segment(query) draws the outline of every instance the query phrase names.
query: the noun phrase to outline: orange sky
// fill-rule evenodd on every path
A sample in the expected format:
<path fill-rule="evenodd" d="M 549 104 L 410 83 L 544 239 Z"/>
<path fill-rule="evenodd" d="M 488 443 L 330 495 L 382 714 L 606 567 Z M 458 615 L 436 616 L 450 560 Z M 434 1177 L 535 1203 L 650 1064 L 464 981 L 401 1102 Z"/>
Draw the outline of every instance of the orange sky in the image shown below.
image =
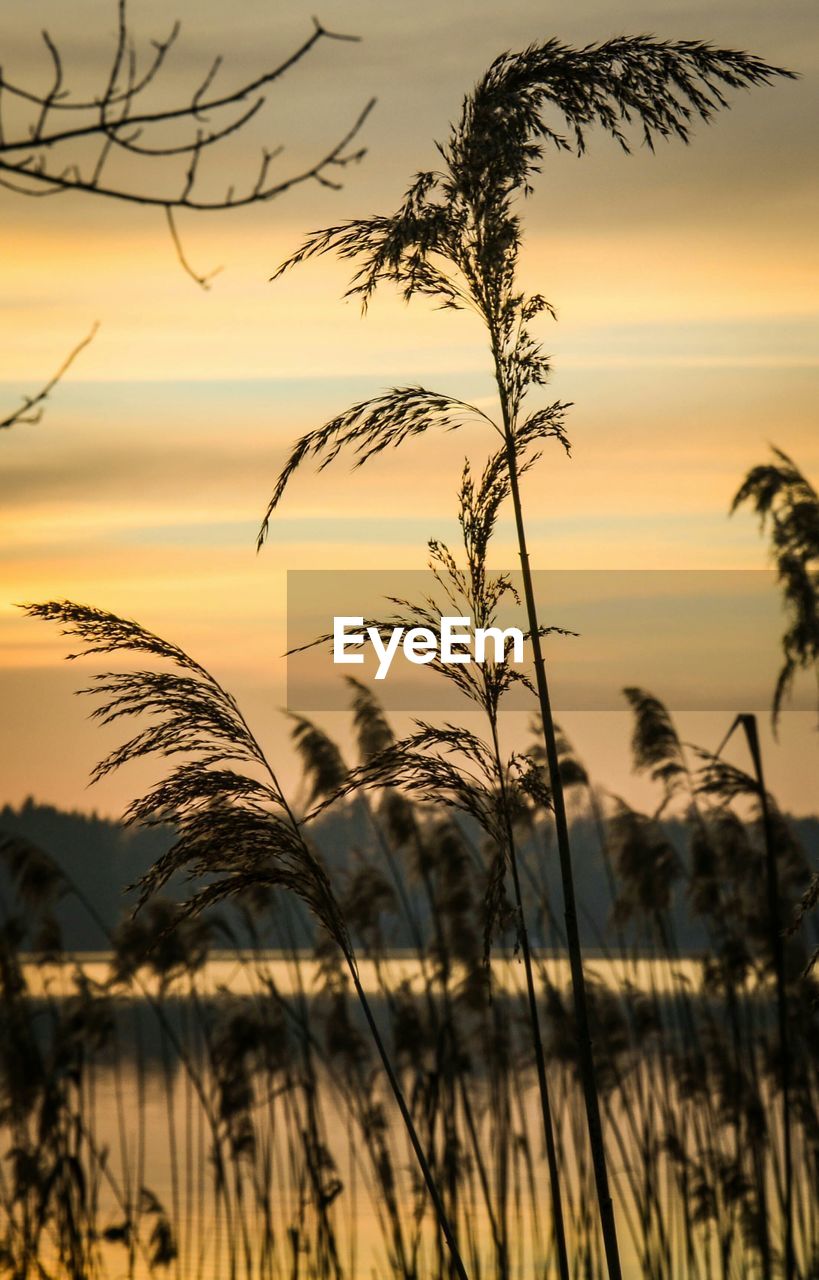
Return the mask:
<path fill-rule="evenodd" d="M 189 647 L 249 699 L 274 754 L 287 756 L 282 723 L 285 573 L 288 568 L 422 566 L 427 536 L 454 537 L 454 491 L 465 451 L 479 461 L 488 444 L 477 431 L 419 443 L 350 477 L 343 466 L 293 484 L 262 557 L 253 555 L 253 534 L 289 440 L 365 394 L 407 380 L 472 397 L 490 397 L 482 336 L 471 319 L 403 305 L 384 293 L 365 320 L 339 299 L 346 273 L 325 259 L 272 286 L 267 277 L 308 228 L 394 205 L 411 173 L 433 162 L 432 139 L 443 134 L 463 94 L 495 53 L 552 34 L 575 43 L 628 31 L 708 38 L 745 47 L 801 71 L 800 81 L 744 95 L 687 149 L 672 145 L 626 159 L 599 140 L 585 159 L 551 158 L 526 212 L 525 284 L 553 300 L 561 319 L 542 328 L 556 371 L 550 397 L 572 399 L 573 461 L 552 454 L 526 482 L 533 560 L 542 567 L 757 568 L 766 556 L 750 516 L 725 517 L 741 475 L 774 440 L 819 475 L 817 311 L 819 36 L 813 4 L 754 0 L 613 5 L 602 0 L 545 11 L 531 0 L 402 6 L 338 0 L 323 20 L 366 36 L 363 44 L 325 46 L 277 87 L 259 124 L 231 159 L 239 177 L 260 140 L 289 142 L 282 165 L 315 155 L 373 94 L 380 100 L 365 134 L 370 153 L 339 194 L 309 187 L 264 208 L 180 221 L 188 255 L 199 269 L 225 265 L 206 295 L 178 269 L 161 218 L 151 211 L 69 197 L 30 202 L 2 192 L 0 368 L 6 406 L 42 379 L 97 318 L 101 332 L 55 394 L 43 422 L 0 435 L 0 802 L 26 796 L 117 811 L 133 786 L 125 777 L 90 797 L 82 789 L 102 743 L 69 693 L 78 676 L 59 662 L 65 646 L 47 629 L 16 616 L 12 602 L 66 596 L 124 612 Z M 252 75 L 305 32 L 302 5 L 247 2 L 227 19 L 222 5 L 189 1 L 174 7 L 184 22 L 178 61 L 169 67 L 169 87 L 190 87 L 218 47 L 225 55 L 224 77 Z M 4 14 L 4 70 L 21 80 L 45 75 L 38 30 L 48 24 L 86 84 L 101 65 L 115 6 L 97 0 L 61 5 L 52 0 Z M 785 804 L 814 809 L 811 785 L 818 743 L 808 718 L 794 714 L 770 765 Z M 613 787 L 628 788 L 625 717 L 575 718 L 581 751 Z M 136 30 L 146 38 L 168 26 L 167 4 L 133 3 Z M 502 521 L 495 562 L 513 562 L 512 528 Z M 691 720 L 691 732 L 720 737 L 718 724 Z"/>

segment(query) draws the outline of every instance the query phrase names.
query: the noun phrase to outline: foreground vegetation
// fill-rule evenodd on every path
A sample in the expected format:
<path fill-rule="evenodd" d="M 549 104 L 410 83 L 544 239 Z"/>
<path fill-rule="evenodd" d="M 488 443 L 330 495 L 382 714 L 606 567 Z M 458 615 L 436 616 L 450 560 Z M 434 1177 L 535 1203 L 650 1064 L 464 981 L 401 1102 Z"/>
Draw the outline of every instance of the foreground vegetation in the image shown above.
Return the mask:
<path fill-rule="evenodd" d="M 2 936 L 2 1222 L 4 1271 L 13 1276 L 144 1274 L 349 1277 L 374 1273 L 421 1280 L 451 1274 L 409 1151 L 335 946 L 319 942 L 311 964 L 294 950 L 290 964 L 245 956 L 255 975 L 248 992 L 214 994 L 206 963 L 211 947 L 230 947 L 235 924 L 209 916 L 176 924 L 178 908 L 160 898 L 118 930 L 108 976 L 98 986 L 78 970 L 74 995 L 60 994 L 53 960 L 67 964 L 53 921 L 54 904 L 72 889 L 48 856 L 10 839 L 4 849 L 16 881 L 18 903 L 7 903 Z M 772 936 L 764 896 L 764 839 L 752 777 L 684 749 L 660 703 L 633 690 L 635 764 L 656 777 L 660 815 L 638 813 L 594 787 L 563 740 L 561 766 L 573 813 L 594 821 L 611 879 L 611 929 L 590 966 L 593 1033 L 626 1274 L 643 1277 L 775 1277 L 782 1267 L 785 1207 L 780 1045 L 774 1013 Z M 511 991 L 487 970 L 482 923 L 493 861 L 488 840 L 445 808 L 423 811 L 391 789 L 345 803 L 367 806 L 371 837 L 353 854 L 339 896 L 361 964 L 369 968 L 371 1001 L 470 1275 L 545 1277 L 558 1274 L 524 981 Z M 547 823 L 533 801 L 514 816 L 528 903 L 551 945 L 535 961 L 572 1275 L 603 1276 L 575 1055 L 575 1027 L 565 975 L 554 956 L 564 939 L 542 872 L 553 852 Z M 795 1239 L 798 1275 L 814 1275 L 819 1259 L 819 1024 L 816 981 L 806 972 L 809 935 L 791 934 L 786 945 Z M 417 928 L 413 983 L 396 983 L 388 957 L 391 925 L 420 885 L 430 910 Z M 296 727 L 314 800 L 338 791 L 341 755 L 316 727 Z M 774 808 L 783 924 L 790 921 L 810 872 L 784 818 Z M 679 955 L 670 905 L 679 890 L 710 939 L 694 967 Z M 363 758 L 389 736 L 389 726 L 366 692 L 354 686 L 354 717 Z M 281 938 L 294 935 L 293 915 L 261 888 L 239 904 L 246 929 L 274 911 Z M 503 898 L 501 943 L 515 947 L 515 911 Z M 669 839 L 671 812 L 685 819 L 686 843 Z"/>

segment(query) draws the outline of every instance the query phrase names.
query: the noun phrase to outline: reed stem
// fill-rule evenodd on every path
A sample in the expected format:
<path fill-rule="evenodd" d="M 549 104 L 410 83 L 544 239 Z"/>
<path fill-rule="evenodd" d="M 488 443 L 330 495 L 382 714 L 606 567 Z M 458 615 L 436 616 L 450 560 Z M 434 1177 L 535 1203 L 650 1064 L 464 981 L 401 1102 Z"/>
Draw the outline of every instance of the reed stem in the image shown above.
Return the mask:
<path fill-rule="evenodd" d="M 534 593 L 519 487 L 515 441 L 499 364 L 496 360 L 497 376 L 501 395 L 507 462 L 528 621 L 532 646 L 538 697 L 549 773 L 564 901 L 564 915 L 569 955 L 581 1077 L 598 1205 L 609 1280 L 620 1280 L 622 1276 L 613 1203 L 610 1191 L 592 1045 L 578 925 L 569 833 L 548 684 L 540 639 L 540 627 Z"/>
<path fill-rule="evenodd" d="M 783 1148 L 785 1199 L 785 1241 L 784 1272 L 785 1280 L 794 1280 L 796 1272 L 793 1213 L 793 1174 L 791 1116 L 791 1077 L 788 1027 L 787 988 L 783 934 L 780 913 L 779 883 L 776 846 L 764 777 L 756 715 L 744 714 L 738 718 L 743 728 L 753 763 L 758 790 L 765 844 L 767 892 L 772 951 L 775 973 L 782 1098 Z"/>

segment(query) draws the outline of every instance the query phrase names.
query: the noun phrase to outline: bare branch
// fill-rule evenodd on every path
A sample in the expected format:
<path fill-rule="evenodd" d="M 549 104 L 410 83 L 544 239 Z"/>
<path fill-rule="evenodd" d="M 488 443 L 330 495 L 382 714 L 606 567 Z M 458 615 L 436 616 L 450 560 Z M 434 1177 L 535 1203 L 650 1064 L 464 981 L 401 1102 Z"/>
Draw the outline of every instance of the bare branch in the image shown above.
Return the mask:
<path fill-rule="evenodd" d="M 172 209 L 168 206 L 165 211 L 169 229 L 179 262 L 185 272 L 201 287 L 207 291 L 210 287 L 210 281 L 224 268 L 220 266 L 213 269 L 205 275 L 201 275 L 194 270 L 186 257 L 176 226 Z"/>
<path fill-rule="evenodd" d="M 84 348 L 89 345 L 96 333 L 99 326 L 95 323 L 87 336 L 75 346 L 52 377 L 36 395 L 24 398 L 23 403 L 18 409 L 0 421 L 0 430 L 19 424 L 35 424 L 41 420 L 44 402 Z"/>
<path fill-rule="evenodd" d="M 42 34 L 44 42 L 52 59 L 54 70 L 54 81 L 51 89 L 43 100 L 39 117 L 34 129 L 34 139 L 40 139 L 49 111 L 60 94 L 63 76 L 61 59 L 58 51 L 47 31 L 43 30 Z"/>
<path fill-rule="evenodd" d="M 151 107 L 144 94 L 154 83 L 179 35 L 177 22 L 166 39 L 152 41 L 153 53 L 146 70 L 138 74 L 137 58 L 128 23 L 126 0 L 118 0 L 116 42 L 101 90 L 93 99 L 74 100 L 66 87 L 60 50 L 47 31 L 42 34 L 53 68 L 49 89 L 38 92 L 19 86 L 0 75 L 0 90 L 32 106 L 32 117 L 12 130 L 0 131 L 0 184 L 19 195 L 41 195 L 72 191 L 163 209 L 166 215 L 177 255 L 187 273 L 201 286 L 204 278 L 188 266 L 170 210 L 216 211 L 266 202 L 311 179 L 333 190 L 341 185 L 336 171 L 363 157 L 364 148 L 350 148 L 374 104 L 369 101 L 342 138 L 298 173 L 270 176 L 271 163 L 284 151 L 281 145 L 262 146 L 260 160 L 236 194 L 232 185 L 224 197 L 206 194 L 201 157 L 241 131 L 266 105 L 265 91 L 305 58 L 321 40 L 358 40 L 326 29 L 314 18 L 312 31 L 288 56 L 264 73 L 223 92 L 213 88 L 224 59 L 218 55 L 190 97 L 164 107 Z M 114 178 L 108 161 L 119 153 L 143 162 L 129 165 L 127 179 Z M 172 178 L 160 177 L 153 160 L 178 158 L 183 166 Z M 89 160 L 77 160 L 77 149 L 91 146 Z M 167 128 L 176 126 L 183 136 L 167 140 Z M 60 117 L 60 113 L 73 112 L 76 123 Z"/>

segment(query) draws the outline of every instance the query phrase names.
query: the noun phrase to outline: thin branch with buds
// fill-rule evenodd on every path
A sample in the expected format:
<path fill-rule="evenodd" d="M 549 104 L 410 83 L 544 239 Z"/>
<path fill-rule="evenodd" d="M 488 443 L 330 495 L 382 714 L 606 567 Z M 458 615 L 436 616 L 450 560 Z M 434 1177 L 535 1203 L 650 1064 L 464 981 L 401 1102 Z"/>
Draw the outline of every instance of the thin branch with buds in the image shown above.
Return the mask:
<path fill-rule="evenodd" d="M 20 195 L 41 196 L 73 191 L 165 210 L 180 263 L 198 284 L 205 286 L 210 278 L 192 271 L 181 248 L 173 217 L 176 210 L 215 211 L 266 202 L 310 180 L 330 189 L 339 189 L 341 171 L 364 156 L 364 148 L 353 145 L 375 102 L 370 99 L 340 139 L 313 162 L 285 175 L 270 169 L 283 147 L 262 147 L 259 165 L 239 190 L 231 186 L 223 196 L 209 193 L 202 176 L 204 156 L 220 152 L 221 145 L 245 128 L 264 109 L 267 91 L 324 40 L 350 42 L 359 38 L 330 31 L 313 18 L 313 30 L 291 54 L 263 74 L 220 93 L 214 86 L 223 61 L 217 57 L 191 96 L 167 107 L 150 107 L 149 97 L 179 36 L 180 24 L 176 22 L 166 38 L 152 41 L 153 52 L 145 69 L 141 71 L 123 0 L 118 0 L 118 27 L 111 63 L 102 90 L 91 98 L 76 98 L 66 86 L 62 53 L 47 31 L 42 35 L 52 66 L 51 83 L 45 91 L 32 91 L 6 78 L 0 68 L 0 185 Z M 32 108 L 28 119 L 7 130 L 3 115 L 3 98 L 11 98 Z M 129 159 L 127 181 L 111 173 L 111 163 L 117 156 Z M 170 162 L 175 174 L 164 184 L 154 162 Z M 169 128 L 177 127 L 181 135 L 173 141 L 166 136 Z"/>
<path fill-rule="evenodd" d="M 82 351 L 90 344 L 99 327 L 96 322 L 86 337 L 74 347 L 54 374 L 34 396 L 24 396 L 23 402 L 18 408 L 0 421 L 0 430 L 20 424 L 36 424 L 41 420 L 45 402 L 51 392 L 60 381 Z"/>

